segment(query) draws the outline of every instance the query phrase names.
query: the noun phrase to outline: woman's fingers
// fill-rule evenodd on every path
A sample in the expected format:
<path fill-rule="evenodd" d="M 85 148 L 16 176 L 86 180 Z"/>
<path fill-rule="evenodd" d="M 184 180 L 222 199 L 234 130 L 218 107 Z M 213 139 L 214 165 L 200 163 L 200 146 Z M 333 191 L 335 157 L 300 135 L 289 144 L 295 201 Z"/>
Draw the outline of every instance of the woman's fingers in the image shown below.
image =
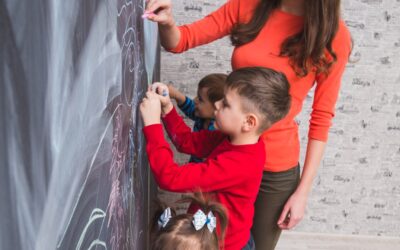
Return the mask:
<path fill-rule="evenodd" d="M 145 13 L 153 14 L 158 15 L 160 12 L 165 11 L 171 9 L 171 1 L 169 0 L 150 0 L 147 5 Z"/>
<path fill-rule="evenodd" d="M 150 0 L 142 17 L 147 19 L 151 21 L 159 23 L 163 25 L 173 24 L 172 12 L 171 1 L 169 0 Z"/>
<path fill-rule="evenodd" d="M 282 212 L 277 224 L 283 230 L 288 230 L 293 228 L 294 227 L 301 221 L 303 217 L 303 213 L 300 213 L 300 211 L 294 207 L 289 206 L 285 206 Z"/>
<path fill-rule="evenodd" d="M 287 229 L 287 224 L 290 219 L 290 211 L 289 207 L 285 206 L 281 214 L 279 220 L 278 218 L 278 223 L 277 223 L 280 228 L 283 229 Z"/>
<path fill-rule="evenodd" d="M 293 216 L 292 218 L 291 216 L 287 225 L 287 229 L 292 229 L 296 224 L 297 226 L 298 222 L 302 219 L 297 218 Z"/>
<path fill-rule="evenodd" d="M 165 17 L 160 15 L 159 15 L 152 14 L 148 15 L 147 19 L 151 21 L 159 23 L 163 23 L 163 22 L 167 21 L 167 17 L 166 19 Z"/>
<path fill-rule="evenodd" d="M 147 13 L 151 12 L 151 7 L 158 1 L 156 0 L 147 0 L 146 3 L 145 13 Z"/>

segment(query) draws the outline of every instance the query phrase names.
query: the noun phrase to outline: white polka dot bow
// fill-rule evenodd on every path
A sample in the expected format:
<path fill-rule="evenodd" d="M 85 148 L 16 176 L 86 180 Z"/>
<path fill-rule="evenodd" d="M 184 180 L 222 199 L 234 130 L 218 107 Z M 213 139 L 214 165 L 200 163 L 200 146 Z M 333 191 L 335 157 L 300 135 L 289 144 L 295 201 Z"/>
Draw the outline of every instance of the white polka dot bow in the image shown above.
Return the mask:
<path fill-rule="evenodd" d="M 167 224 L 171 218 L 172 217 L 171 214 L 171 210 L 168 206 L 161 215 L 159 219 L 158 220 L 158 224 L 160 228 L 164 228 Z"/>
<path fill-rule="evenodd" d="M 211 211 L 207 214 L 207 217 L 205 214 L 200 208 L 194 215 L 193 217 L 193 221 L 192 222 L 196 230 L 198 230 L 202 229 L 204 225 L 207 225 L 208 230 L 212 233 L 213 231 L 216 227 L 216 218 Z"/>

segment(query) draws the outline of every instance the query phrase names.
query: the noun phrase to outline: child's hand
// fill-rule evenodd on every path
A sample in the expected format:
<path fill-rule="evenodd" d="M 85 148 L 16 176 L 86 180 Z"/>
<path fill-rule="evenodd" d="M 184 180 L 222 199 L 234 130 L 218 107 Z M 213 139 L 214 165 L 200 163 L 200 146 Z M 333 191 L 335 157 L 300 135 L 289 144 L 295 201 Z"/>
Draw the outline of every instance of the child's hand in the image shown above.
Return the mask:
<path fill-rule="evenodd" d="M 170 98 L 175 99 L 178 105 L 183 105 L 186 99 L 186 96 L 177 89 L 171 84 L 168 84 L 168 86 Z"/>
<path fill-rule="evenodd" d="M 141 114 L 144 124 L 144 126 L 146 126 L 154 124 L 160 124 L 161 108 L 161 106 L 160 99 L 156 93 L 150 90 L 146 92 L 146 96 L 143 99 L 140 105 L 140 110 Z"/>
<path fill-rule="evenodd" d="M 174 99 L 176 98 L 176 94 L 178 91 L 172 84 L 168 84 L 167 86 L 169 91 L 170 98 Z"/>
<path fill-rule="evenodd" d="M 166 84 L 165 84 L 161 82 L 156 82 L 151 85 L 151 90 L 156 93 L 165 97 L 166 97 L 170 95 L 169 90 Z"/>
<path fill-rule="evenodd" d="M 158 98 L 159 98 L 161 103 L 162 113 L 164 115 L 168 113 L 173 109 L 173 105 L 170 98 L 170 95 L 168 87 L 163 83 L 159 82 L 155 82 L 151 87 L 152 91 L 158 94 Z"/>

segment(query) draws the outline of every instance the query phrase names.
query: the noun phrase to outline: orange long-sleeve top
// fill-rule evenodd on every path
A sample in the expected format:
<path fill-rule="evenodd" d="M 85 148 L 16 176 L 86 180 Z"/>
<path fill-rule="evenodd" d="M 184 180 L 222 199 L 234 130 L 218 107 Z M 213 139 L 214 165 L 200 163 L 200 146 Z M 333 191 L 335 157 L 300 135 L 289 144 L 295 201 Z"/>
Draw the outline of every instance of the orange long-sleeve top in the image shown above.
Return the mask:
<path fill-rule="evenodd" d="M 300 145 L 298 131 L 298 126 L 294 119 L 301 112 L 304 99 L 311 88 L 316 84 L 308 134 L 308 138 L 326 142 L 328 138 L 328 134 L 335 112 L 335 106 L 339 91 L 341 80 L 351 49 L 351 39 L 349 31 L 341 19 L 338 31 L 333 40 L 332 47 L 337 56 L 337 62 L 332 66 L 328 75 L 318 74 L 314 71 L 310 71 L 305 77 L 298 77 L 289 63 L 289 58 L 279 56 L 282 42 L 288 37 L 297 33 L 303 28 L 303 17 L 295 15 L 276 9 L 271 14 L 268 20 L 256 38 L 247 44 L 234 48 L 231 60 L 233 70 L 245 67 L 258 66 L 270 68 L 284 73 L 290 84 L 290 92 L 292 99 L 292 104 L 288 115 L 263 133 L 262 137 L 264 141 L 266 153 L 265 171 L 279 172 L 292 168 L 298 164 L 300 151 Z M 178 45 L 169 51 L 176 53 L 180 53 L 200 45 L 206 44 L 223 37 L 229 35 L 234 25 L 240 23 L 246 23 L 250 21 L 259 0 L 230 0 L 221 7 L 204 18 L 191 24 L 179 26 L 181 36 Z"/>

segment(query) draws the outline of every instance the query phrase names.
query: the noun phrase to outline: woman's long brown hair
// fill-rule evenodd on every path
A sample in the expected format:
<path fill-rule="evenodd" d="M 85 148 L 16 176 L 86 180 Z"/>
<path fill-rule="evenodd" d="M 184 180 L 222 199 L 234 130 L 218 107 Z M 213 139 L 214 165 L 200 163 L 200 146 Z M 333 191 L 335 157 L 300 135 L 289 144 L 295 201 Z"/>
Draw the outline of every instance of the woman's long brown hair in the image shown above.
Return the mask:
<path fill-rule="evenodd" d="M 281 45 L 280 56 L 287 56 L 293 69 L 299 77 L 303 77 L 307 75 L 309 71 L 315 69 L 317 73 L 323 73 L 328 74 L 331 66 L 337 61 L 337 57 L 332 48 L 332 42 L 338 30 L 340 17 L 340 0 L 304 0 L 304 25 L 302 30 L 298 33 L 288 37 Z M 256 8 L 252 19 L 247 24 L 239 24 L 234 27 L 231 33 L 231 41 L 234 46 L 239 46 L 250 42 L 255 39 L 267 21 L 273 10 L 280 7 L 282 0 L 260 0 L 259 4 Z"/>

